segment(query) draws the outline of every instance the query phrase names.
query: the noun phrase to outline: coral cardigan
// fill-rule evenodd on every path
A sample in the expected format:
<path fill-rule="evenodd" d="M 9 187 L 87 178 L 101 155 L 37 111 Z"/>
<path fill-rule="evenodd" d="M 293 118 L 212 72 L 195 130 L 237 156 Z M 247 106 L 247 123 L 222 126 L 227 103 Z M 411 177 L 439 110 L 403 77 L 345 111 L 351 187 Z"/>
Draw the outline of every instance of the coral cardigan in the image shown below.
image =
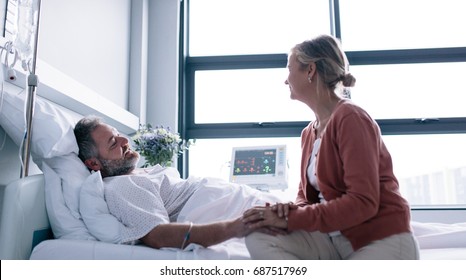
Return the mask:
<path fill-rule="evenodd" d="M 349 100 L 341 100 L 335 109 L 327 125 L 316 160 L 316 177 L 321 192 L 327 203 L 320 203 L 317 190 L 309 184 L 307 176 L 307 169 L 316 135 L 312 122 L 302 131 L 301 138 L 302 144 L 301 177 L 296 203 L 301 207 L 289 213 L 288 230 L 320 231 L 325 233 L 339 231 L 351 242 L 353 249 L 357 250 L 373 241 L 385 238 L 391 235 L 411 231 L 410 224 L 410 208 L 407 202 L 400 194 L 397 180 L 393 172 L 391 157 L 381 137 L 380 129 L 376 122 L 362 109 Z"/>

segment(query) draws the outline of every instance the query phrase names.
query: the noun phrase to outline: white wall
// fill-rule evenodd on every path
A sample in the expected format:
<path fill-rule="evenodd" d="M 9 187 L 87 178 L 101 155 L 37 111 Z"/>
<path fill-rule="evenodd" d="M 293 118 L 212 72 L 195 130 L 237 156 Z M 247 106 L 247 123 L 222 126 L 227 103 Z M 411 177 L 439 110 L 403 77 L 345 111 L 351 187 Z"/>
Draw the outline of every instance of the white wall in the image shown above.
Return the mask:
<path fill-rule="evenodd" d="M 179 18 L 180 0 L 42 0 L 40 26 L 38 58 L 54 68 L 120 107 L 136 115 L 142 124 L 148 122 L 154 125 L 163 125 L 176 129 L 178 125 Z M 40 62 L 36 73 L 41 81 Z M 89 106 L 100 107 L 98 103 Z"/>
<path fill-rule="evenodd" d="M 129 89 L 129 111 L 138 116 L 140 123 L 146 123 L 147 90 L 148 50 L 148 32 L 149 10 L 148 8 L 149 0 L 133 0 L 131 3 L 131 28 L 130 35 L 131 41 L 130 50 Z"/>
<path fill-rule="evenodd" d="M 116 104 L 124 109 L 128 109 L 128 99 L 130 40 L 130 28 L 131 0 L 42 0 L 39 39 L 38 58 L 52 66 L 103 96 L 111 100 Z M 38 65 L 37 74 L 40 80 L 40 70 Z"/>
<path fill-rule="evenodd" d="M 133 59 L 132 50 L 141 49 L 142 40 L 132 38 L 133 26 L 138 26 L 139 17 L 132 17 L 133 3 L 144 2 L 149 0 L 69 0 L 65 1 L 55 0 L 42 0 L 39 34 L 37 67 L 36 71 L 40 83 L 37 89 L 38 95 L 64 106 L 83 115 L 94 114 L 102 116 L 119 130 L 125 133 L 133 133 L 138 126 L 141 115 L 141 110 L 130 107 L 131 93 L 135 93 L 137 99 L 143 102 L 146 91 L 140 87 L 135 90 L 130 80 L 136 76 L 141 81 L 144 76 L 136 73 L 130 77 L 130 64 L 142 65 L 147 57 L 139 57 Z M 15 22 L 15 1 L 10 0 L 7 27 L 7 38 L 0 38 L 2 46 L 8 40 L 13 40 L 10 35 L 15 27 L 9 22 Z M 13 83 L 23 89 L 26 85 L 26 71 L 19 71 L 18 80 Z M 16 66 L 17 71 L 21 70 L 18 62 Z"/>
<path fill-rule="evenodd" d="M 168 126 L 175 130 L 178 126 L 178 121 L 179 19 L 180 0 L 42 0 L 39 46 L 39 58 L 121 107 L 128 110 L 140 118 L 140 122 Z M 37 72 L 40 80 L 40 68 Z"/>
<path fill-rule="evenodd" d="M 132 3 L 139 0 L 41 0 L 41 16 L 39 25 L 38 62 L 36 72 L 39 78 L 38 94 L 64 106 L 69 105 L 82 114 L 98 112 L 112 117 L 124 119 L 123 123 L 110 123 L 122 131 L 134 132 L 136 117 L 127 112 L 129 100 L 130 38 Z M 0 127 L 0 168 L 0 186 L 20 177 L 19 149 L 4 132 Z M 18 73 L 18 82 L 21 87 L 25 86 L 25 74 Z M 39 172 L 38 170 L 31 170 L 30 175 Z M 2 38 L 2 46 L 7 40 Z M 91 99 L 95 102 L 88 104 Z M 54 86 L 55 91 L 49 87 Z M 145 95 L 145 92 L 138 95 Z"/>
<path fill-rule="evenodd" d="M 180 1 L 174 0 L 151 0 L 149 3 L 149 28 L 148 63 L 147 106 L 147 121 L 153 125 L 161 125 L 168 126 L 173 130 L 178 129 L 178 79 L 179 61 L 178 57 L 179 53 L 179 17 Z"/>

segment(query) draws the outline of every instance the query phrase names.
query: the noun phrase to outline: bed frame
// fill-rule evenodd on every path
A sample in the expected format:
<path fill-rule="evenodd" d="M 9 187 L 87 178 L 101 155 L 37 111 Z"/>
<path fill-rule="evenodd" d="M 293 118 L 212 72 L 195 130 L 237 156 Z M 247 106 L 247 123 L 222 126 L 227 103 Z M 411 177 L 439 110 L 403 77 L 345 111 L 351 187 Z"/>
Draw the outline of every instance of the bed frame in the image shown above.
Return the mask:
<path fill-rule="evenodd" d="M 0 219 L 0 259 L 29 259 L 32 249 L 38 244 L 44 240 L 53 238 L 45 206 L 44 176 L 41 174 L 37 174 L 13 181 L 4 188 L 3 197 L 3 201 Z"/>
<path fill-rule="evenodd" d="M 172 248 L 153 249 L 141 244 L 131 245 L 115 244 L 92 240 L 54 239 L 47 213 L 45 201 L 45 180 L 43 174 L 36 174 L 13 181 L 6 186 L 0 186 L 0 193 L 3 189 L 3 201 L 0 218 L 0 260 L 24 260 L 28 259 L 39 260 L 90 260 L 94 259 L 111 260 L 157 260 L 219 259 L 249 259 L 246 249 L 238 251 L 237 242 L 234 238 L 231 242 L 232 248 L 227 244 L 221 244 L 207 248 L 200 248 L 192 250 L 184 250 Z"/>

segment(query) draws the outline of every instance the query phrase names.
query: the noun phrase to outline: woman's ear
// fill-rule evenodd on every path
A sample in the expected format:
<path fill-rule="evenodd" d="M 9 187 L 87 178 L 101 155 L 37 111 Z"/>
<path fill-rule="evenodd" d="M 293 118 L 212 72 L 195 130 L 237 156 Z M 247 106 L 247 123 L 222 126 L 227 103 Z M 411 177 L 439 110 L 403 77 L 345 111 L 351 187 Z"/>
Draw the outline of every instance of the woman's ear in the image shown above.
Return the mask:
<path fill-rule="evenodd" d="M 101 168 L 100 162 L 95 158 L 91 158 L 86 160 L 85 159 L 84 164 L 90 169 L 96 171 L 100 170 Z"/>
<path fill-rule="evenodd" d="M 314 62 L 310 62 L 307 67 L 307 79 L 309 83 L 313 83 L 312 82 L 314 79 L 315 74 L 316 70 L 316 66 Z"/>
<path fill-rule="evenodd" d="M 308 76 L 312 77 L 311 78 L 313 77 L 316 70 L 316 66 L 315 62 L 310 62 L 308 65 Z"/>

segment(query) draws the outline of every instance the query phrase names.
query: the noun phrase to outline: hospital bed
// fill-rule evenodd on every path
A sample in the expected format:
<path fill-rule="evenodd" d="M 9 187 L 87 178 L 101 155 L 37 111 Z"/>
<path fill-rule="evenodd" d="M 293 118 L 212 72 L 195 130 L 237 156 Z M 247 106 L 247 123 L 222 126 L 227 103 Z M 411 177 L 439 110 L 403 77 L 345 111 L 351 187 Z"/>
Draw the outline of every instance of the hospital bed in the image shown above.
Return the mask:
<path fill-rule="evenodd" d="M 168 248 L 157 250 L 138 244 L 124 245 L 118 243 L 117 236 L 119 224 L 108 212 L 102 193 L 94 193 L 95 189 L 93 183 L 96 176 L 92 176 L 77 156 L 77 146 L 73 131 L 74 124 L 83 115 L 68 110 L 40 96 L 36 99 L 31 148 L 34 174 L 20 179 L 14 177 L 20 175 L 18 156 L 24 132 L 24 112 L 25 92 L 8 84 L 0 96 L 0 230 L 0 259 L 191 259 L 243 259 L 249 257 L 243 240 L 233 239 L 218 245 L 207 248 L 190 244 L 186 250 Z M 89 186 L 85 194 L 88 199 L 81 199 L 81 205 L 85 201 L 94 206 L 99 205 L 102 207 L 92 207 L 96 212 L 87 213 L 86 224 L 79 207 L 82 184 Z M 236 212 L 223 213 L 217 219 L 232 217 Z M 208 215 L 200 215 L 196 218 L 191 215 L 192 221 L 205 219 Z M 105 120 L 113 125 L 109 116 L 104 115 Z M 105 235 L 105 228 L 115 229 Z M 189 212 L 199 213 L 200 208 Z"/>
<path fill-rule="evenodd" d="M 143 245 L 136 245 L 114 244 L 100 241 L 88 236 L 82 231 L 74 236 L 68 236 L 55 239 L 50 225 L 49 218 L 46 208 L 46 191 L 44 175 L 36 174 L 13 182 L 6 187 L 4 193 L 4 202 L 2 210 L 0 233 L 0 259 L 36 259 L 57 260 L 61 259 L 76 260 L 106 259 L 104 260 L 119 259 L 125 260 L 138 259 L 181 260 L 198 259 L 248 259 L 249 255 L 241 239 L 236 239 L 208 248 L 193 245 L 184 250 L 174 248 L 158 249 L 149 248 Z M 76 229 L 78 233 L 81 229 Z"/>
<path fill-rule="evenodd" d="M 0 218 L 0 259 L 7 259 L 165 259 L 248 259 L 249 255 L 242 239 L 234 239 L 208 248 L 192 245 L 183 250 L 174 248 L 153 249 L 140 244 L 119 244 L 117 234 L 119 225 L 111 216 L 106 208 L 100 188 L 93 185 L 98 178 L 90 174 L 77 156 L 77 147 L 72 130 L 77 116 L 71 116 L 54 104 L 42 98 L 38 98 L 36 105 L 31 148 L 33 160 L 39 171 L 35 174 L 0 185 L 0 196 L 2 200 Z M 421 248 L 421 259 L 466 259 L 466 223 L 448 224 L 419 223 L 413 222 L 413 227 Z M 0 112 L 0 143 L 2 138 L 19 146 L 22 139 L 22 120 L 24 96 L 17 92 L 2 91 Z M 248 205 L 235 206 L 236 211 L 225 210 L 225 206 L 220 207 L 218 213 L 210 212 L 217 217 L 209 217 L 208 211 L 194 206 L 186 211 L 198 214 L 189 218 L 192 221 L 201 221 L 211 218 L 223 219 L 240 214 L 242 208 L 255 204 L 252 200 Z M 84 203 L 97 206 L 89 213 L 82 213 L 79 206 Z M 241 193 L 229 194 L 225 196 L 232 201 L 242 201 Z M 196 201 L 196 206 L 206 204 L 204 201 Z M 112 228 L 111 234 L 105 233 L 105 228 Z M 4 155 L 6 150 L 0 150 Z"/>
<path fill-rule="evenodd" d="M 70 260 L 75 259 L 89 260 L 94 259 L 103 259 L 107 260 L 118 259 L 126 260 L 145 259 L 174 260 L 205 259 L 248 259 L 249 255 L 242 241 L 236 239 L 208 248 L 194 247 L 190 250 L 170 249 L 155 249 L 140 245 L 131 245 L 115 244 L 94 240 L 60 238 L 54 240 L 45 205 L 45 185 L 44 176 L 40 174 L 27 177 L 11 183 L 5 188 L 0 230 L 1 259 L 44 259 L 49 260 L 66 259 Z M 466 223 L 462 224 L 413 223 L 421 249 L 421 259 L 427 260 L 458 259 L 466 259 Z"/>

